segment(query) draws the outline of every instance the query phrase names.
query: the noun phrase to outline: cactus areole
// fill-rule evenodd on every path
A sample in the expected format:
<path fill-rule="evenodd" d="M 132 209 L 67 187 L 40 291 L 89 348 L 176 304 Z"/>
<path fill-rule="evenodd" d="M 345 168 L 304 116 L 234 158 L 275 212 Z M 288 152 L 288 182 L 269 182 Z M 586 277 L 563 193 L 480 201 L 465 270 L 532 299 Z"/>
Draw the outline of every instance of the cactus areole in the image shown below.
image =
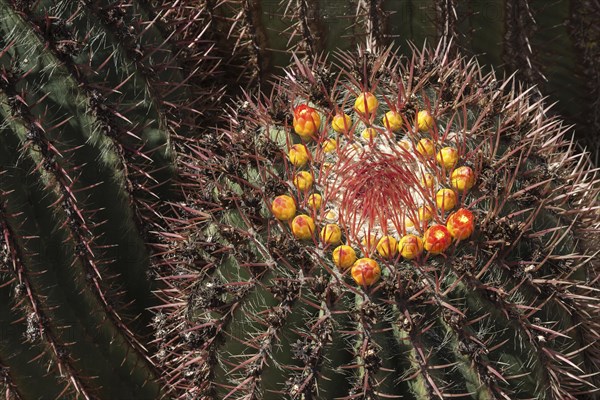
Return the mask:
<path fill-rule="evenodd" d="M 224 159 L 211 167 L 215 214 L 202 233 L 211 255 L 194 286 L 195 307 L 188 304 L 189 321 L 185 325 L 195 339 L 173 352 L 165 342 L 170 381 L 178 381 L 194 398 L 253 399 L 370 399 L 389 398 L 426 399 L 591 399 L 598 383 L 600 315 L 597 305 L 598 181 L 584 154 L 574 153 L 560 121 L 546 116 L 544 104 L 515 89 L 514 81 L 500 82 L 473 63 L 454 58 L 443 48 L 415 53 L 412 59 L 400 59 L 389 53 L 337 54 L 334 65 L 319 59 L 307 65 L 299 61 L 268 95 L 247 96 L 223 118 L 231 129 L 218 131 Z"/>

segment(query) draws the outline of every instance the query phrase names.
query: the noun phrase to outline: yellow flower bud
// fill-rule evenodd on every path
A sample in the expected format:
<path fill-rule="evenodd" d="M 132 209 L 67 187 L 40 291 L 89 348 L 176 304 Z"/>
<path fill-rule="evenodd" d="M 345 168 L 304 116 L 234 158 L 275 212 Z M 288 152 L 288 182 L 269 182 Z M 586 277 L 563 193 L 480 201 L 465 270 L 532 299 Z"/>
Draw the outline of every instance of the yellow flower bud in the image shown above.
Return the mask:
<path fill-rule="evenodd" d="M 303 144 L 296 144 L 292 146 L 289 151 L 288 155 L 290 162 L 296 167 L 301 167 L 307 164 L 309 157 L 309 153 L 307 147 Z"/>
<path fill-rule="evenodd" d="M 347 269 L 353 265 L 357 258 L 355 250 L 351 247 L 346 245 L 340 245 L 334 249 L 332 256 L 333 261 L 336 266 L 341 269 Z"/>
<path fill-rule="evenodd" d="M 373 94 L 368 92 L 364 92 L 359 95 L 355 101 L 354 108 L 358 113 L 368 117 L 369 116 L 375 114 L 377 108 L 379 103 L 377 99 Z"/>
<path fill-rule="evenodd" d="M 332 122 L 332 127 L 334 131 L 340 133 L 344 133 L 349 131 L 352 125 L 352 121 L 350 116 L 346 114 L 337 114 L 333 117 Z"/>
<path fill-rule="evenodd" d="M 418 112 L 417 117 L 417 126 L 420 131 L 429 131 L 434 125 L 434 120 L 430 113 L 426 110 L 422 110 Z"/>
<path fill-rule="evenodd" d="M 322 144 L 322 148 L 325 153 L 330 153 L 336 150 L 337 147 L 337 143 L 336 139 L 330 138 L 328 139 L 326 139 Z"/>
<path fill-rule="evenodd" d="M 367 128 L 361 133 L 361 137 L 366 140 L 369 141 L 374 139 L 378 134 L 377 130 L 373 128 Z"/>
<path fill-rule="evenodd" d="M 341 242 L 342 233 L 340 227 L 336 224 L 327 224 L 322 228 L 320 236 L 322 241 L 327 244 L 337 244 Z"/>
<path fill-rule="evenodd" d="M 444 167 L 447 170 L 449 170 L 455 166 L 458 161 L 458 152 L 455 148 L 451 147 L 443 147 L 437 154 L 436 159 L 440 165 Z"/>
<path fill-rule="evenodd" d="M 382 124 L 389 130 L 393 132 L 399 131 L 403 124 L 402 115 L 395 111 L 391 110 L 386 112 L 382 119 Z"/>
<path fill-rule="evenodd" d="M 474 231 L 474 217 L 472 212 L 466 209 L 462 208 L 457 211 L 449 216 L 447 222 L 446 226 L 448 230 L 454 239 L 459 240 L 463 240 L 468 238 Z"/>
<path fill-rule="evenodd" d="M 322 197 L 321 195 L 317 193 L 313 193 L 308 197 L 307 202 L 309 206 L 315 210 L 321 209 L 320 208 L 322 204 Z"/>
<path fill-rule="evenodd" d="M 436 194 L 436 203 L 438 208 L 444 211 L 450 211 L 456 206 L 457 202 L 457 196 L 454 191 L 450 189 L 445 188 L 439 190 Z"/>
<path fill-rule="evenodd" d="M 423 250 L 423 242 L 421 238 L 417 236 L 412 234 L 408 234 L 401 238 L 398 244 L 398 250 L 404 259 L 413 259 L 417 257 L 422 254 Z"/>
<path fill-rule="evenodd" d="M 304 171 L 299 171 L 294 178 L 294 184 L 299 191 L 305 191 L 311 188 L 313 184 L 314 180 L 312 175 L 310 172 Z"/>
<path fill-rule="evenodd" d="M 431 139 L 423 138 L 417 143 L 416 150 L 419 154 L 425 158 L 429 158 L 433 156 L 435 153 L 435 146 L 432 140 Z"/>
<path fill-rule="evenodd" d="M 292 232 L 298 240 L 306 240 L 312 238 L 313 234 L 315 230 L 315 224 L 313 219 L 309 216 L 304 214 L 300 214 L 293 219 L 292 224 Z"/>
<path fill-rule="evenodd" d="M 475 175 L 473 171 L 470 167 L 466 166 L 461 166 L 461 167 L 454 169 L 451 174 L 451 186 L 455 189 L 461 191 L 465 191 L 470 189 L 474 186 L 475 180 Z"/>
<path fill-rule="evenodd" d="M 377 246 L 377 250 L 380 256 L 386 258 L 391 258 L 395 257 L 398 251 L 398 242 L 394 237 L 390 236 L 383 236 L 379 241 Z"/>
<path fill-rule="evenodd" d="M 433 217 L 433 210 L 428 206 L 421 206 L 418 212 L 419 216 L 419 220 L 422 222 L 426 222 L 430 221 Z"/>
<path fill-rule="evenodd" d="M 296 213 L 296 204 L 293 198 L 289 196 L 285 195 L 280 195 L 275 198 L 272 203 L 271 210 L 274 216 L 279 220 L 286 221 L 294 217 Z"/>
<path fill-rule="evenodd" d="M 430 191 L 434 189 L 435 179 L 433 175 L 429 173 L 425 173 L 422 178 L 420 182 L 424 190 Z"/>

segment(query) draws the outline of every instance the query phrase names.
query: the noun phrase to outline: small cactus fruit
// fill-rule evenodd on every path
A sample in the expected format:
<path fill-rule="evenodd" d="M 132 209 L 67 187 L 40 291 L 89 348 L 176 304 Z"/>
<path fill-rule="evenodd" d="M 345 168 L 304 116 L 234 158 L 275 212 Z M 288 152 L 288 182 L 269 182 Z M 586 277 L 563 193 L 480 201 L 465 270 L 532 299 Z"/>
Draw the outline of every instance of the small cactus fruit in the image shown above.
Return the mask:
<path fill-rule="evenodd" d="M 379 103 L 377 97 L 373 94 L 369 92 L 363 92 L 358 95 L 355 101 L 354 106 L 355 111 L 360 115 L 364 117 L 368 117 L 375 114 L 377 110 Z"/>
<path fill-rule="evenodd" d="M 314 182 L 313 176 L 310 172 L 306 171 L 299 171 L 296 175 L 293 180 L 294 184 L 298 191 L 302 191 L 301 192 L 309 190 L 312 186 Z"/>
<path fill-rule="evenodd" d="M 450 211 L 456 206 L 458 199 L 456 194 L 453 190 L 445 188 L 441 188 L 436 194 L 435 198 L 437 206 L 440 210 L 446 211 Z"/>
<path fill-rule="evenodd" d="M 275 198 L 272 203 L 271 209 L 274 216 L 278 219 L 284 221 L 290 220 L 295 216 L 297 208 L 296 209 L 296 204 L 293 198 L 287 195 L 280 195 Z"/>
<path fill-rule="evenodd" d="M 418 236 L 411 234 L 409 234 L 402 237 L 398 243 L 398 249 L 402 257 L 408 260 L 411 260 L 419 256 L 423 253 L 424 248 L 422 239 Z"/>
<path fill-rule="evenodd" d="M 448 230 L 454 239 L 458 240 L 462 240 L 466 239 L 471 236 L 474 231 L 475 226 L 473 213 L 466 209 L 461 209 L 456 212 L 452 214 L 448 217 L 446 226 Z"/>
<path fill-rule="evenodd" d="M 206 170 L 205 157 L 198 161 L 198 171 L 216 204 L 207 204 L 207 193 L 186 195 L 186 204 L 200 208 L 199 216 L 211 212 L 201 233 L 196 218 L 190 232 L 202 244 L 202 261 L 182 259 L 169 285 L 184 288 L 171 302 L 188 304 L 172 312 L 186 316 L 166 346 L 173 377 L 192 381 L 198 390 L 178 396 L 207 399 L 404 399 L 591 400 L 600 384 L 599 234 L 600 214 L 598 174 L 565 138 L 566 128 L 548 115 L 546 106 L 511 80 L 504 82 L 441 47 L 433 51 L 416 52 L 409 60 L 389 53 L 338 53 L 335 66 L 318 58 L 308 64 L 298 61 L 267 95 L 246 96 L 223 119 L 230 128 L 217 131 L 220 161 Z M 293 117 L 289 104 L 310 104 L 326 124 L 307 142 L 290 128 Z M 314 178 L 310 190 L 292 185 L 299 171 L 286 160 L 289 147 L 303 142 L 312 157 L 302 169 Z M 297 212 L 291 223 L 281 223 L 270 204 L 280 194 L 296 199 Z M 382 119 L 392 109 L 403 116 L 404 124 L 396 131 L 387 128 Z M 331 122 L 341 112 L 353 116 L 354 124 L 340 133 Z M 335 151 L 324 153 L 323 146 L 329 138 L 337 139 Z M 366 142 L 360 134 L 369 127 L 378 133 Z M 313 207 L 309 195 L 321 194 L 321 207 Z M 445 148 L 451 148 L 452 163 L 446 164 Z M 425 109 L 434 115 L 424 119 Z M 442 150 L 442 163 L 435 157 Z"/>
<path fill-rule="evenodd" d="M 290 162 L 296 167 L 301 167 L 305 166 L 308 162 L 310 157 L 307 149 L 304 144 L 294 144 L 290 149 L 288 155 Z"/>
<path fill-rule="evenodd" d="M 423 239 L 425 249 L 432 254 L 438 254 L 442 253 L 448 249 L 452 243 L 452 236 L 446 227 L 442 225 L 434 225 L 429 228 L 425 233 Z"/>
<path fill-rule="evenodd" d="M 333 250 L 332 256 L 333 262 L 337 267 L 342 269 L 346 269 L 352 266 L 357 259 L 356 251 L 351 247 L 347 245 L 340 245 Z"/>
<path fill-rule="evenodd" d="M 293 126 L 296 133 L 305 140 L 310 139 L 317 134 L 321 124 L 321 120 L 319 115 L 315 109 L 305 104 L 303 104 L 296 107 L 294 110 Z"/>
<path fill-rule="evenodd" d="M 337 244 L 341 242 L 342 234 L 340 227 L 336 224 L 326 224 L 322 229 L 320 235 L 322 241 L 326 244 L 331 245 Z"/>
<path fill-rule="evenodd" d="M 387 235 L 381 238 L 377 245 L 377 251 L 381 257 L 386 258 L 395 257 L 398 252 L 398 243 L 396 239 L 392 236 Z"/>
<path fill-rule="evenodd" d="M 381 275 L 381 269 L 376 261 L 372 259 L 368 258 L 361 258 L 356 261 L 353 265 L 351 271 L 352 277 L 356 283 L 361 286 L 370 286 L 377 282 Z"/>
<path fill-rule="evenodd" d="M 351 129 L 352 125 L 352 120 L 350 116 L 346 114 L 342 113 L 340 114 L 336 114 L 332 119 L 332 127 L 335 132 L 339 133 L 343 133 L 347 132 Z"/>
<path fill-rule="evenodd" d="M 429 131 L 434 125 L 435 124 L 434 119 L 430 113 L 426 110 L 422 110 L 418 112 L 417 117 L 417 127 L 419 131 Z"/>
<path fill-rule="evenodd" d="M 292 231 L 295 237 L 300 240 L 307 240 L 312 238 L 315 230 L 315 224 L 313 218 L 304 214 L 302 214 L 295 217 L 292 222 Z"/>
<path fill-rule="evenodd" d="M 386 112 L 382 118 L 382 123 L 384 127 L 394 132 L 399 131 L 402 126 L 403 122 L 402 115 L 395 111 L 391 110 Z"/>
<path fill-rule="evenodd" d="M 432 157 L 435 153 L 435 146 L 434 142 L 430 139 L 426 138 L 421 138 L 417 144 L 416 149 L 419 154 L 424 158 L 428 158 Z"/>
<path fill-rule="evenodd" d="M 444 147 L 437 153 L 436 158 L 439 164 L 448 170 L 450 170 L 455 166 L 459 159 L 458 152 L 455 148 L 451 147 Z"/>

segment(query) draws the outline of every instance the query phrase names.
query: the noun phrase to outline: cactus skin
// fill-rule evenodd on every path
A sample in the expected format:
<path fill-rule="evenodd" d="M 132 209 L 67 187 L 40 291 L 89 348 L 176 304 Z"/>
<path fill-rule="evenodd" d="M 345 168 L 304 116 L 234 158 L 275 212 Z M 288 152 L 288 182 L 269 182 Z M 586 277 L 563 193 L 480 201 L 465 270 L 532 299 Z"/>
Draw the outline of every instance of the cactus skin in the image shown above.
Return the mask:
<path fill-rule="evenodd" d="M 200 18 L 187 2 L 80 1 L 1 1 L 0 6 L 0 234 L 2 286 L 0 361 L 7 397 L 28 399 L 67 398 L 158 398 L 165 392 L 158 382 L 160 372 L 153 359 L 149 325 L 152 315 L 148 308 L 157 304 L 149 269 L 150 255 L 161 251 L 159 238 L 152 234 L 168 215 L 176 166 L 170 143 L 172 134 L 188 137 L 213 110 L 222 93 L 213 78 L 216 61 L 209 55 L 212 44 L 202 39 Z"/>
<path fill-rule="evenodd" d="M 547 116 L 545 105 L 513 81 L 497 81 L 493 74 L 484 74 L 476 63 L 453 57 L 449 48 L 440 45 L 436 50 L 416 51 L 410 59 L 400 59 L 390 52 L 339 53 L 334 64 L 319 59 L 309 65 L 299 61 L 268 95 L 248 96 L 232 107 L 224 120 L 224 128 L 205 136 L 186 159 L 188 186 L 186 206 L 194 224 L 178 221 L 178 238 L 171 244 L 172 272 L 162 279 L 170 283 L 162 295 L 165 303 L 155 320 L 160 354 L 173 397 L 212 399 L 324 398 L 363 399 L 388 398 L 430 399 L 447 397 L 489 399 L 594 399 L 599 382 L 594 373 L 600 366 L 598 290 L 599 180 L 586 155 L 575 153 L 560 120 Z M 311 214 L 302 194 L 291 184 L 296 170 L 287 158 L 289 146 L 302 141 L 291 126 L 295 106 L 310 103 L 321 115 L 321 136 L 307 143 L 313 158 L 305 169 L 314 173 L 316 187 L 328 203 L 323 155 L 319 155 L 320 144 L 334 133 L 330 119 L 342 110 L 358 119 L 351 107 L 357 94 L 373 90 L 380 102 L 374 124 L 384 138 L 381 117 L 393 104 L 406 118 L 396 139 L 430 137 L 438 149 L 451 144 L 459 150 L 460 164 L 471 165 L 477 177 L 473 188 L 460 193 L 458 207 L 466 207 L 475 215 L 475 233 L 439 255 L 426 254 L 411 261 L 380 257 L 357 245 L 355 228 L 340 221 L 344 239 L 364 257 L 373 256 L 382 267 L 382 278 L 371 286 L 358 286 L 332 263 L 331 248 L 318 241 L 324 222 L 322 213 Z M 285 194 L 295 197 L 299 213 L 315 216 L 316 227 L 313 241 L 296 240 L 287 222 L 277 220 L 270 211 L 274 197 Z M 415 114 L 425 108 L 434 116 L 435 126 L 429 133 L 415 130 Z M 432 157 L 427 165 L 449 186 L 449 175 Z M 433 223 L 444 224 L 448 215 L 436 211 Z M 338 145 L 344 147 L 344 134 L 338 134 Z M 365 215 L 379 215 L 377 209 L 368 209 Z M 358 136 L 362 128 L 354 127 L 351 134 Z M 460 133 L 451 138 L 448 127 Z M 199 154 L 210 155 L 194 162 Z"/>

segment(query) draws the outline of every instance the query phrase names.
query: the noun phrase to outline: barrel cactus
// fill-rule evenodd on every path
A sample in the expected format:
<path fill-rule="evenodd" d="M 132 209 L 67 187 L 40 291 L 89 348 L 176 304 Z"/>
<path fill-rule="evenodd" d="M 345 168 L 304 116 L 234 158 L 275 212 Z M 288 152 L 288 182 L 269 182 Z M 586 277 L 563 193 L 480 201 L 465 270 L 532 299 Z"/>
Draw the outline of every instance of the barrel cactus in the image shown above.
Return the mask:
<path fill-rule="evenodd" d="M 186 146 L 186 197 L 170 248 L 171 270 L 163 278 L 169 287 L 160 293 L 165 302 L 155 320 L 160 361 L 174 397 L 212 399 L 289 398 L 293 399 L 374 398 L 589 399 L 596 397 L 599 362 L 598 256 L 598 178 L 584 154 L 577 154 L 560 120 L 547 116 L 547 107 L 512 80 L 500 81 L 492 74 L 484 74 L 476 62 L 452 56 L 445 45 L 432 50 L 415 51 L 409 59 L 381 50 L 337 54 L 333 63 L 319 58 L 310 64 L 297 61 L 267 94 L 247 95 L 228 110 L 219 129 Z"/>
<path fill-rule="evenodd" d="M 371 397 L 593 398 L 597 381 L 597 258 L 597 184 L 584 156 L 574 152 L 563 128 L 529 92 L 523 94 L 514 81 L 500 84 L 473 64 L 453 58 L 457 50 L 486 51 L 489 62 L 525 70 L 520 78 L 540 84 L 541 73 L 525 39 L 533 33 L 532 14 L 541 26 L 566 27 L 504 1 L 503 23 L 478 34 L 488 20 L 477 2 L 424 2 L 416 8 L 411 1 L 308 2 L 212 1 L 51 0 L 37 1 L 0 0 L 0 317 L 0 386 L 8 398 L 298 398 Z M 584 2 L 572 12 L 572 25 L 586 70 L 571 77 L 577 83 L 594 74 L 594 49 L 583 46 L 595 38 Z M 408 63 L 380 50 L 394 40 L 441 38 L 453 48 L 441 47 L 435 54 L 419 53 Z M 269 95 L 248 96 L 223 115 L 226 95 L 268 87 L 273 71 L 289 62 L 290 49 L 301 60 Z M 365 42 L 368 50 L 327 63 L 318 54 L 336 47 L 352 48 Z M 503 57 L 492 51 L 500 40 L 507 49 Z M 560 45 L 568 59 L 574 48 Z M 504 28 L 521 32 L 504 38 Z M 597 81 L 587 79 L 593 92 Z"/>

